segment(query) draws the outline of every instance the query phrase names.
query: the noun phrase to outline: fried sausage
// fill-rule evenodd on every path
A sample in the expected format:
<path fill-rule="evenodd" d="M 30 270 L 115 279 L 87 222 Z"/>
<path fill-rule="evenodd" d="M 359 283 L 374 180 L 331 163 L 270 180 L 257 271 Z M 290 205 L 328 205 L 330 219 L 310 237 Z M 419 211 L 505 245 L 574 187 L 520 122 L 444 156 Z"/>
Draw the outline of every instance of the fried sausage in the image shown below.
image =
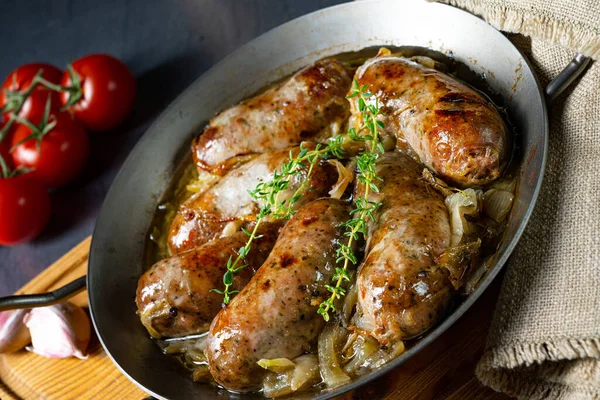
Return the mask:
<path fill-rule="evenodd" d="M 283 83 L 237 105 L 224 111 L 211 120 L 207 128 L 192 144 L 192 151 L 195 163 L 200 170 L 216 170 L 218 165 L 235 156 L 252 153 L 258 153 L 287 148 L 313 138 L 328 126 L 341 124 L 349 114 L 349 105 L 345 97 L 351 82 L 351 75 L 341 63 L 333 59 L 319 61 L 301 70 Z"/>
<path fill-rule="evenodd" d="M 248 238 L 244 232 L 236 232 L 230 236 L 217 239 L 195 249 L 190 250 L 160 261 L 155 264 L 141 276 L 138 283 L 136 299 L 137 308 L 142 322 L 154 338 L 180 337 L 207 331 L 212 320 L 221 309 L 222 295 L 210 292 L 211 289 L 223 289 L 222 277 L 227 270 L 226 266 L 229 257 L 236 258 L 238 249 L 244 246 Z M 233 281 L 232 290 L 241 290 L 248 282 L 267 257 L 275 243 L 281 223 L 267 223 L 259 228 L 259 234 L 264 235 L 253 242 L 251 251 L 242 261 L 247 267 L 236 274 Z"/>
<path fill-rule="evenodd" d="M 217 382 L 228 389 L 242 392 L 260 389 L 265 372 L 256 362 L 263 358 L 295 358 L 311 348 L 326 323 L 317 312 L 319 304 L 329 296 L 324 285 L 329 284 L 334 273 L 337 243 L 342 240 L 344 229 L 338 225 L 349 218 L 350 205 L 340 200 L 327 198 L 313 201 L 305 206 L 285 225 L 275 246 L 269 257 L 250 282 L 214 320 L 210 328 L 206 349 L 210 372 Z"/>
<path fill-rule="evenodd" d="M 193 196 L 181 206 L 171 225 L 168 241 L 171 254 L 176 254 L 180 252 L 194 248 L 222 235 L 224 229 L 228 223 L 242 223 L 254 220 L 263 204 L 255 200 L 247 191 L 254 190 L 258 183 L 272 180 L 274 172 L 280 169 L 283 164 L 289 161 L 289 150 L 285 149 L 262 154 L 238 168 L 231 171 L 218 182 L 206 191 Z M 334 167 L 325 162 L 321 162 L 315 167 L 301 198 L 294 205 L 295 209 L 313 200 L 326 194 L 336 180 L 337 174 Z M 307 167 L 292 177 L 287 190 L 280 193 L 279 200 L 289 199 L 306 179 Z M 292 149 L 293 155 L 297 155 L 299 148 Z M 307 148 L 313 146 L 309 144 Z"/>
<path fill-rule="evenodd" d="M 373 336 L 382 344 L 411 338 L 420 335 L 434 325 L 444 313 L 450 302 L 453 292 L 447 269 L 437 267 L 433 260 L 449 247 L 451 234 L 448 212 L 442 195 L 421 179 L 423 167 L 405 154 L 394 152 L 381 155 L 376 167 L 377 175 L 383 179 L 379 193 L 371 193 L 368 200 L 382 203 L 375 220 L 369 227 L 369 238 L 366 256 L 357 278 L 358 301 L 353 323 L 361 330 Z M 358 186 L 358 196 L 364 190 Z"/>
<path fill-rule="evenodd" d="M 386 56 L 389 52 L 383 50 L 378 57 L 369 60 L 357 70 L 355 76 L 359 86 L 368 85 L 368 90 L 377 98 L 384 114 L 381 118 L 385 125 L 385 133 L 396 135 L 398 148 L 419 158 L 421 162 L 433 170 L 442 178 L 460 186 L 483 185 L 499 177 L 509 159 L 510 139 L 507 126 L 491 101 L 467 85 L 441 72 L 402 57 Z M 358 101 L 356 96 L 351 102 L 352 113 L 357 114 Z"/>

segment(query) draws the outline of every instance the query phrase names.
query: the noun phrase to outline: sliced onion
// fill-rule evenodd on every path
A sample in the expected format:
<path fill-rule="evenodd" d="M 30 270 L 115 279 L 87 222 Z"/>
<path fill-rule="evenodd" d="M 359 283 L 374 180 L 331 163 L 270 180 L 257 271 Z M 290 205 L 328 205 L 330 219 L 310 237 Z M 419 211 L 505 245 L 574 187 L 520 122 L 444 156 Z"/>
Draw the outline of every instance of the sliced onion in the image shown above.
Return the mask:
<path fill-rule="evenodd" d="M 265 377 L 263 381 L 263 392 L 265 396 L 271 398 L 275 398 L 284 396 L 288 395 L 292 393 L 290 379 L 290 374 L 288 373 L 276 374 L 278 373 L 269 372 Z"/>
<path fill-rule="evenodd" d="M 278 358 L 274 359 L 261 359 L 257 362 L 259 366 L 272 372 L 281 373 L 293 369 L 295 366 L 294 362 L 286 358 Z"/>
<path fill-rule="evenodd" d="M 192 371 L 192 377 L 193 381 L 198 382 L 204 383 L 208 382 L 212 380 L 212 377 L 209 370 L 208 364 L 207 364 L 199 366 Z"/>
<path fill-rule="evenodd" d="M 452 233 L 450 244 L 450 246 L 456 246 L 461 243 L 464 234 L 475 233 L 475 225 L 468 221 L 465 217 L 467 215 L 472 216 L 476 215 L 479 209 L 479 199 L 481 196 L 481 191 L 477 191 L 471 188 L 455 193 L 446 198 L 445 202 L 450 214 L 450 221 Z"/>
<path fill-rule="evenodd" d="M 511 192 L 492 188 L 485 192 L 483 199 L 483 209 L 488 216 L 497 222 L 503 222 L 506 218 L 511 210 L 514 198 L 514 194 Z"/>
<path fill-rule="evenodd" d="M 433 69 L 439 69 L 441 64 L 441 63 L 437 62 L 429 57 L 423 56 L 414 56 L 409 59 L 423 66 Z"/>
<path fill-rule="evenodd" d="M 199 171 L 198 178 L 191 181 L 186 185 L 186 190 L 193 193 L 201 193 L 205 191 L 209 188 L 221 178 L 217 175 L 214 175 L 208 172 L 204 171 Z"/>
<path fill-rule="evenodd" d="M 507 178 L 509 179 L 505 179 L 499 180 L 493 183 L 491 187 L 494 189 L 499 190 L 506 191 L 512 193 L 516 192 L 515 191 L 516 183 L 516 178 Z"/>
<path fill-rule="evenodd" d="M 372 370 L 379 368 L 400 355 L 405 352 L 405 347 L 404 342 L 400 341 L 389 345 L 385 348 L 383 347 L 365 361 L 365 364 Z"/>
<path fill-rule="evenodd" d="M 171 355 L 181 354 L 184 362 L 191 370 L 207 363 L 207 359 L 205 355 L 205 350 L 207 337 L 207 333 L 200 335 L 195 335 L 184 338 L 178 338 L 159 341 L 161 345 L 164 354 Z"/>
<path fill-rule="evenodd" d="M 244 223 L 244 221 L 240 219 L 236 219 L 236 220 L 228 222 L 223 229 L 221 233 L 220 237 L 224 237 L 232 235 L 238 231 L 239 231 L 241 227 Z"/>
<path fill-rule="evenodd" d="M 340 161 L 335 159 L 330 159 L 328 163 L 335 166 L 337 170 L 338 175 L 338 179 L 337 181 L 329 192 L 329 195 L 333 198 L 340 199 L 343 195 L 345 191 L 349 184 L 351 184 L 354 178 L 354 169 L 356 165 L 356 161 L 352 161 L 345 167 Z"/>
<path fill-rule="evenodd" d="M 273 372 L 268 373 L 263 382 L 263 392 L 268 397 L 279 397 L 287 395 L 299 390 L 307 388 L 319 382 L 319 366 L 317 357 L 312 354 L 307 354 L 296 358 L 292 361 L 284 359 L 292 363 L 293 367 L 279 373 Z"/>
<path fill-rule="evenodd" d="M 358 299 L 358 293 L 356 283 L 350 287 L 344 299 L 344 302 L 342 307 L 341 318 L 344 323 L 347 326 L 351 318 L 356 304 Z"/>
<path fill-rule="evenodd" d="M 349 383 L 351 379 L 342 369 L 338 358 L 339 350 L 338 352 L 339 344 L 346 335 L 346 330 L 337 324 L 337 321 L 328 323 L 318 339 L 318 352 L 319 364 L 321 376 L 328 388 L 334 388 Z"/>
<path fill-rule="evenodd" d="M 293 361 L 296 365 L 293 371 L 291 381 L 290 383 L 292 391 L 296 391 L 316 383 L 320 380 L 318 359 L 316 355 L 311 354 L 298 357 Z"/>
<path fill-rule="evenodd" d="M 454 287 L 457 290 L 464 285 L 467 270 L 473 265 L 478 258 L 479 252 L 481 245 L 481 240 L 477 239 L 476 241 L 461 244 L 449 248 L 436 259 L 436 264 L 440 267 L 446 268 L 450 273 L 449 279 Z"/>
<path fill-rule="evenodd" d="M 353 343 L 352 348 L 353 353 L 352 353 L 350 362 L 344 366 L 344 371 L 349 374 L 356 374 L 359 369 L 368 367 L 367 360 L 377 352 L 380 347 L 378 342 L 373 337 L 369 336 L 359 335 Z"/>

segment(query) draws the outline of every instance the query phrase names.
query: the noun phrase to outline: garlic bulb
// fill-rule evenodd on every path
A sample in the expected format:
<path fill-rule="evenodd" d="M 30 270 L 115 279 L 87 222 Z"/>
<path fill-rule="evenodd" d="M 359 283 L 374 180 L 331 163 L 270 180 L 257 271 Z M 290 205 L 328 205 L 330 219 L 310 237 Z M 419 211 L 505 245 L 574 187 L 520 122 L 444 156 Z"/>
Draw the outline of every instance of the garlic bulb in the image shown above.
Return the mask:
<path fill-rule="evenodd" d="M 89 343 L 91 333 L 89 317 L 81 308 L 69 303 L 62 303 L 55 305 L 32 309 L 25 319 L 25 323 L 30 332 L 32 344 L 28 350 L 40 355 L 51 358 L 65 358 L 73 356 L 83 359 L 88 357 L 84 355 Z"/>
<path fill-rule="evenodd" d="M 17 351 L 29 344 L 31 340 L 29 332 L 23 321 L 29 310 L 14 310 L 12 311 L 8 311 L 0 312 L 0 353 L 5 353 Z"/>

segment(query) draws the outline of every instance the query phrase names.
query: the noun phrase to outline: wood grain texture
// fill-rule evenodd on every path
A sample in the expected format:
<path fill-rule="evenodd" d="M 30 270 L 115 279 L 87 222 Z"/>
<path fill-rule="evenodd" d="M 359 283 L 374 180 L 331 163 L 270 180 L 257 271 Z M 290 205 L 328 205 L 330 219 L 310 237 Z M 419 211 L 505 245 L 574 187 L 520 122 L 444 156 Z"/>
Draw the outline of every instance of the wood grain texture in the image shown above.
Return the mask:
<path fill-rule="evenodd" d="M 0 378 L 5 385 L 0 385 L 0 399 L 7 399 L 116 399 L 142 399 L 148 396 L 144 392 L 122 375 L 103 351 L 94 334 L 88 349 L 88 357 L 85 361 L 74 358 L 66 359 L 49 359 L 24 351 L 0 356 Z M 55 289 L 77 278 L 86 274 L 91 237 L 90 236 L 65 255 L 18 291 L 17 293 L 39 293 Z M 87 292 L 82 292 L 69 300 L 82 307 L 88 307 Z"/>
<path fill-rule="evenodd" d="M 464 316 L 438 339 L 406 363 L 380 379 L 342 397 L 349 400 L 402 399 L 502 400 L 508 397 L 481 385 L 474 375 L 474 368 L 483 350 L 493 310 L 499 291 L 500 278 L 494 283 Z M 144 399 L 147 395 L 120 373 L 103 351 L 95 335 L 90 345 L 90 354 L 87 360 L 69 359 L 60 360 L 44 358 L 25 351 L 0 356 L 0 400 L 35 399 Z M 85 274 L 91 238 L 87 238 L 68 253 L 22 288 L 18 293 L 33 293 L 51 290 Z M 85 291 L 70 300 L 83 307 L 87 307 L 87 296 Z"/>

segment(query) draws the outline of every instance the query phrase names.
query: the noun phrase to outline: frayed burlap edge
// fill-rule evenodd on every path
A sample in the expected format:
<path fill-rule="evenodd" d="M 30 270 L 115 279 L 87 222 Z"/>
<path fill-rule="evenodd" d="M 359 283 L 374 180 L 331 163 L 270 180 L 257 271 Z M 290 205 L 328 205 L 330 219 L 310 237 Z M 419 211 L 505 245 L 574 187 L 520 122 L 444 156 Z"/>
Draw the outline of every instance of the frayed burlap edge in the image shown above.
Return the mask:
<path fill-rule="evenodd" d="M 600 357 L 600 339 L 588 339 L 584 340 L 570 339 L 559 340 L 553 339 L 555 343 L 515 343 L 508 346 L 488 348 L 476 368 L 476 375 L 482 383 L 497 391 L 504 392 L 512 396 L 534 400 L 539 400 L 551 398 L 559 400 L 563 399 L 578 400 L 600 399 L 600 392 L 594 382 L 600 378 L 600 371 L 597 367 L 597 361 Z M 574 368 L 586 369 L 597 378 L 586 381 L 580 381 L 576 384 L 564 381 L 566 374 Z M 586 363 L 594 369 L 593 373 L 589 371 Z"/>
<path fill-rule="evenodd" d="M 565 21 L 551 17 L 539 15 L 535 16 L 530 13 L 504 6 L 493 6 L 480 0 L 440 0 L 442 2 L 465 9 L 479 16 L 498 29 L 503 31 L 541 38 L 555 44 L 578 51 L 578 52 L 594 59 L 600 59 L 600 35 L 591 27 L 571 21 Z"/>

